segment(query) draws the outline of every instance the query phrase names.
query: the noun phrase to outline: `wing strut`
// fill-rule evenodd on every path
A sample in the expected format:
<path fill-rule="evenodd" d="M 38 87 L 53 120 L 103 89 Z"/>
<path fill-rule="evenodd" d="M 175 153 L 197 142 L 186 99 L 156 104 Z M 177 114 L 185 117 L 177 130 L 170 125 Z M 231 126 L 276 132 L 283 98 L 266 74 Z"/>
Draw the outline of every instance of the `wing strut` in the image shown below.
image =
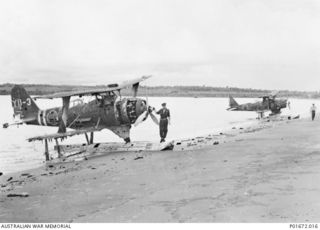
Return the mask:
<path fill-rule="evenodd" d="M 90 140 L 88 135 L 89 134 L 85 133 L 86 140 L 88 145 L 93 144 L 94 140 L 94 132 L 90 132 Z"/>
<path fill-rule="evenodd" d="M 132 85 L 133 95 L 133 97 L 136 97 L 138 92 L 139 85 L 139 81 L 138 83 Z"/>
<path fill-rule="evenodd" d="M 90 144 L 93 144 L 94 138 L 94 132 L 90 132 Z"/>
<path fill-rule="evenodd" d="M 70 96 L 66 96 L 68 97 L 63 97 L 62 99 L 63 103 L 62 110 L 62 114 L 59 127 L 58 132 L 59 133 L 64 133 L 66 132 L 66 128 L 68 116 L 68 113 L 70 101 Z"/>

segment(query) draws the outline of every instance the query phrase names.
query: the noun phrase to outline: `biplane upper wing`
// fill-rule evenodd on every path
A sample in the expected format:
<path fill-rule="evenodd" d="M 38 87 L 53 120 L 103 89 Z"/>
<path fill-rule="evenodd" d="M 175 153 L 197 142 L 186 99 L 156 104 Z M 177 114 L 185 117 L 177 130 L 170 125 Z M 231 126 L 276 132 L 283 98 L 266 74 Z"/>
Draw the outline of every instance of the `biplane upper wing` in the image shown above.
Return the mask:
<path fill-rule="evenodd" d="M 103 129 L 101 128 L 87 128 L 89 129 L 75 130 L 69 131 L 62 133 L 58 133 L 43 135 L 32 137 L 27 139 L 27 141 L 31 142 L 32 141 L 39 141 L 47 139 L 51 140 L 52 139 L 62 139 L 68 137 L 75 136 L 73 135 L 78 135 L 86 133 L 93 132 L 101 131 Z"/>
<path fill-rule="evenodd" d="M 142 76 L 142 77 L 127 81 L 123 82 L 119 84 L 108 84 L 106 87 L 102 88 L 93 89 L 81 90 L 72 91 L 64 92 L 60 92 L 52 94 L 46 95 L 36 96 L 33 98 L 38 99 L 45 99 L 62 98 L 74 96 L 94 95 L 100 94 L 102 93 L 114 91 L 123 89 L 131 86 L 137 88 L 140 82 L 141 82 L 151 77 L 152 76 Z"/>

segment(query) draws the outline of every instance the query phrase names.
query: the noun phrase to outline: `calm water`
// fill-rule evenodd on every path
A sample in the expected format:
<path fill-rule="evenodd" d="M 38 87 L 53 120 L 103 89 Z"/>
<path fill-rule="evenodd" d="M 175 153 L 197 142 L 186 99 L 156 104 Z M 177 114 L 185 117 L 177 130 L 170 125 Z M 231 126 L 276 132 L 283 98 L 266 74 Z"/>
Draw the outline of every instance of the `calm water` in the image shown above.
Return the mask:
<path fill-rule="evenodd" d="M 172 120 L 167 139 L 172 139 L 193 137 L 210 133 L 217 133 L 223 130 L 247 125 L 257 122 L 256 118 L 257 114 L 253 112 L 236 112 L 226 111 L 228 104 L 228 98 L 162 98 L 150 97 L 149 104 L 159 109 L 162 102 L 166 102 L 171 112 Z M 49 127 L 29 126 L 23 125 L 18 127 L 11 127 L 7 129 L 0 129 L 0 171 L 6 173 L 32 168 L 41 165 L 44 158 L 43 154 L 44 148 L 42 142 L 31 143 L 27 142 L 26 138 L 37 135 L 47 134 L 57 132 L 57 127 Z M 159 141 L 158 127 L 149 119 L 138 126 L 131 129 L 131 137 L 132 141 Z M 283 114 L 293 115 L 299 114 L 303 117 L 308 116 L 311 103 L 316 103 L 320 107 L 320 101 L 300 99 L 291 99 L 291 110 L 287 109 L 283 110 Z M 11 123 L 13 111 L 11 107 L 11 101 L 9 96 L 0 96 L 1 111 L 0 116 L 1 125 L 6 122 Z M 95 134 L 95 142 L 123 142 L 121 139 L 108 130 L 104 130 Z M 43 109 L 61 105 L 61 100 L 37 100 L 38 106 Z M 85 142 L 84 136 L 77 136 L 64 141 L 64 143 L 74 143 Z M 238 103 L 253 102 L 258 99 L 247 99 L 237 99 Z M 49 147 L 54 148 L 51 142 Z"/>

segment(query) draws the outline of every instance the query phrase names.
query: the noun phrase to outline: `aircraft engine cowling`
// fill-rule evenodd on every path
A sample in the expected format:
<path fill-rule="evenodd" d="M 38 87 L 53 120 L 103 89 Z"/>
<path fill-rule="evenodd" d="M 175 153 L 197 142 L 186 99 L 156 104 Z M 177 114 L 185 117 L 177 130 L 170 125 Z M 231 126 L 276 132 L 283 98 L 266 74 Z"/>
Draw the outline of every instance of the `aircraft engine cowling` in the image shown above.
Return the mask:
<path fill-rule="evenodd" d="M 124 99 L 118 101 L 115 103 L 116 117 L 120 124 L 134 124 L 137 119 L 141 114 L 147 110 L 147 106 L 145 100 L 137 98 L 122 98 Z"/>

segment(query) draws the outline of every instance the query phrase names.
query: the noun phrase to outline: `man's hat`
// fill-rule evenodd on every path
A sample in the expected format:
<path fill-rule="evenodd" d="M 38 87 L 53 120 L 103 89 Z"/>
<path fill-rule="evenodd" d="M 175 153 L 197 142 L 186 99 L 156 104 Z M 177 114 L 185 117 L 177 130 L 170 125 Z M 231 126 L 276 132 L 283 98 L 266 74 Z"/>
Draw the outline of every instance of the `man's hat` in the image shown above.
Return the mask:
<path fill-rule="evenodd" d="M 163 106 L 164 106 L 167 104 L 165 103 L 160 104 Z"/>

